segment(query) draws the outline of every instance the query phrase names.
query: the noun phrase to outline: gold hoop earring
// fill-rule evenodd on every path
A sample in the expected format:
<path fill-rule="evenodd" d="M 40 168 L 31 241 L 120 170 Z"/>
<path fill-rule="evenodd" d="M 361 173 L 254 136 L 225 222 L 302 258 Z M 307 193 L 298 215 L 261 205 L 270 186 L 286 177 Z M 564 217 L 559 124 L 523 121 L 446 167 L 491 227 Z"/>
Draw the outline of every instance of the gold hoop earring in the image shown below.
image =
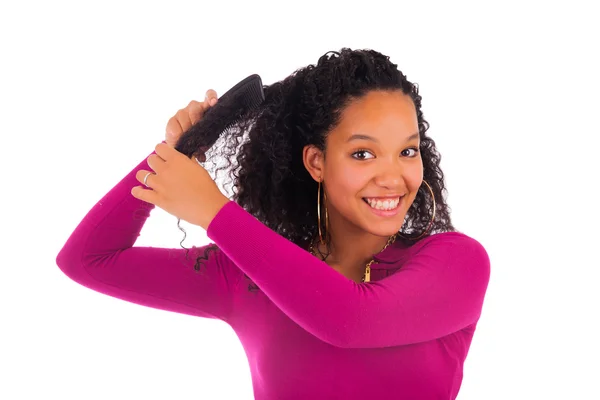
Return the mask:
<path fill-rule="evenodd" d="M 323 193 L 325 216 L 325 242 L 327 242 L 329 235 L 329 219 L 328 215 L 327 198 L 326 192 L 325 191 L 323 187 Z"/>
<path fill-rule="evenodd" d="M 397 236 L 398 236 L 405 239 L 412 240 L 416 240 L 424 236 L 429 231 L 433 224 L 435 218 L 436 212 L 436 205 L 434 193 L 431 187 L 427 182 L 427 181 L 423 180 L 423 182 L 428 188 L 430 192 L 432 198 L 433 206 L 433 211 L 431 219 L 426 230 L 420 235 L 414 238 L 410 238 L 403 236 L 398 233 Z"/>
<path fill-rule="evenodd" d="M 324 237 L 326 237 L 329 229 L 328 224 L 328 220 L 329 222 L 328 216 L 326 200 L 326 194 L 323 190 L 324 201 L 325 223 L 325 231 L 324 235 L 322 231 L 321 210 L 321 180 L 318 183 L 318 199 L 317 203 L 318 225 L 318 230 L 320 243 L 324 245 L 326 244 Z"/>

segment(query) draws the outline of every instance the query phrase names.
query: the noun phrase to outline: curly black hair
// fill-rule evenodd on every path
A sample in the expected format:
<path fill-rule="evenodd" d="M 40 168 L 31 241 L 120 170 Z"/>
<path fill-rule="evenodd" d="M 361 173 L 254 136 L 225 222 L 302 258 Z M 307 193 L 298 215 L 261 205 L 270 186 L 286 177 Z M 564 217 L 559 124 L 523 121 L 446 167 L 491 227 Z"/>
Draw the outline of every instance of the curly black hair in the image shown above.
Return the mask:
<path fill-rule="evenodd" d="M 298 245 L 305 246 L 317 235 L 317 212 L 314 202 L 318 184 L 310 176 L 303 163 L 302 155 L 304 146 L 311 144 L 325 151 L 327 134 L 339 123 L 342 111 L 352 101 L 374 90 L 391 91 L 400 90 L 411 97 L 416 108 L 420 138 L 420 153 L 423 161 L 424 177 L 433 190 L 436 204 L 435 219 L 427 234 L 454 230 L 450 216 L 450 209 L 446 202 L 446 189 L 440 163 L 441 157 L 436 148 L 434 140 L 427 136 L 428 122 L 424 119 L 417 84 L 409 82 L 389 57 L 371 49 L 357 50 L 342 48 L 340 52 L 330 51 L 320 57 L 317 63 L 297 70 L 283 80 L 270 85 L 263 85 L 265 100 L 258 109 L 251 110 L 227 129 L 206 154 L 206 160 L 222 159 L 224 164 L 207 167 L 208 161 L 202 163 L 216 180 L 220 171 L 228 171 L 223 188 L 232 187 L 232 199 L 269 228 Z M 400 239 L 412 242 L 426 230 L 431 220 L 433 202 L 428 187 L 422 185 L 406 216 Z M 196 261 L 195 270 L 208 258 L 208 252 L 217 248 L 213 244 Z"/>

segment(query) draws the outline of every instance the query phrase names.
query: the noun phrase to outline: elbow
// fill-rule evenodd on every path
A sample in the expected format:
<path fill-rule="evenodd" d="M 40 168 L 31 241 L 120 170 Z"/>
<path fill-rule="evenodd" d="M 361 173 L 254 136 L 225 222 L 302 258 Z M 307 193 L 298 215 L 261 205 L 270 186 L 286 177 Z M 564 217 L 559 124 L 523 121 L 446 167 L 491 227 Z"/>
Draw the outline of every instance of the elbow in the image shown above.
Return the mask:
<path fill-rule="evenodd" d="M 63 274 L 64 274 L 72 280 L 78 283 L 83 283 L 84 279 L 87 274 L 84 269 L 80 262 L 77 261 L 77 256 L 71 252 L 64 248 L 57 255 L 55 260 L 56 264 Z"/>
<path fill-rule="evenodd" d="M 58 267 L 64 274 L 68 275 L 70 271 L 69 272 L 70 268 L 67 266 L 70 264 L 69 262 L 72 257 L 66 252 L 64 247 L 63 247 L 56 257 L 55 262 Z"/>

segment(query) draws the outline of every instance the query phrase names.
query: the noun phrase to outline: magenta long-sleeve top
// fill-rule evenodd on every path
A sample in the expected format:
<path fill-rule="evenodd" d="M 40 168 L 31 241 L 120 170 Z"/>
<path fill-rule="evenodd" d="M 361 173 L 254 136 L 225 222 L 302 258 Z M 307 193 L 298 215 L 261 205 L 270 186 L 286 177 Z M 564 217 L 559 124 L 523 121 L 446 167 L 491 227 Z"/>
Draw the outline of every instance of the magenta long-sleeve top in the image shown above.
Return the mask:
<path fill-rule="evenodd" d="M 154 205 L 132 197 L 131 188 L 140 184 L 134 176 L 139 169 L 151 170 L 145 158 L 97 203 L 81 221 L 57 256 L 57 265 L 71 279 L 93 290 L 137 304 L 199 317 L 220 319 L 230 325 L 239 338 L 249 361 L 255 398 L 259 400 L 308 399 L 456 399 L 463 377 L 463 367 L 481 312 L 490 276 L 490 262 L 487 252 L 477 240 L 458 232 L 436 233 L 409 246 L 398 241 L 374 257 L 370 282 L 356 284 L 305 250 L 271 230 L 234 202 L 227 203 L 214 218 L 207 230 L 208 238 L 218 246 L 198 272 L 193 268 L 197 257 L 203 254 L 206 246 L 190 248 L 187 258 L 185 249 L 133 246 Z"/>

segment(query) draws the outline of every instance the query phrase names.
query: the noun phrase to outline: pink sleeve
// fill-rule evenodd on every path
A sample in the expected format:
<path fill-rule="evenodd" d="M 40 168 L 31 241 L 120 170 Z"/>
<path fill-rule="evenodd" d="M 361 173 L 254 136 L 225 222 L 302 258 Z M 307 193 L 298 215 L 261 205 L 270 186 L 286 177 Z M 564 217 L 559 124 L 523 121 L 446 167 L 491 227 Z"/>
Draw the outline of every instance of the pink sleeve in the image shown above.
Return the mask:
<path fill-rule="evenodd" d="M 287 316 L 316 337 L 335 346 L 347 348 L 377 348 L 415 343 L 436 339 L 460 330 L 478 321 L 490 275 L 490 263 L 486 250 L 476 241 L 463 234 L 432 235 L 418 252 L 407 261 L 398 272 L 383 280 L 360 284 L 346 278 L 306 251 L 277 234 L 257 220 L 233 201 L 223 207 L 208 228 L 208 235 L 221 249 Z"/>
<path fill-rule="evenodd" d="M 133 187 L 141 184 L 134 176 L 139 169 L 151 170 L 145 158 L 89 211 L 70 236 L 56 258 L 57 265 L 68 277 L 82 285 L 104 294 L 149 307 L 208 318 L 217 318 L 227 321 L 231 312 L 233 287 L 242 274 L 218 249 L 209 253 L 208 262 L 200 266 L 200 272 L 194 270 L 197 256 L 204 254 L 205 247 L 190 247 L 186 258 L 186 249 L 179 248 L 133 247 L 146 220 L 155 206 L 135 198 L 130 192 Z M 174 217 L 173 228 L 177 230 L 177 221 Z"/>

